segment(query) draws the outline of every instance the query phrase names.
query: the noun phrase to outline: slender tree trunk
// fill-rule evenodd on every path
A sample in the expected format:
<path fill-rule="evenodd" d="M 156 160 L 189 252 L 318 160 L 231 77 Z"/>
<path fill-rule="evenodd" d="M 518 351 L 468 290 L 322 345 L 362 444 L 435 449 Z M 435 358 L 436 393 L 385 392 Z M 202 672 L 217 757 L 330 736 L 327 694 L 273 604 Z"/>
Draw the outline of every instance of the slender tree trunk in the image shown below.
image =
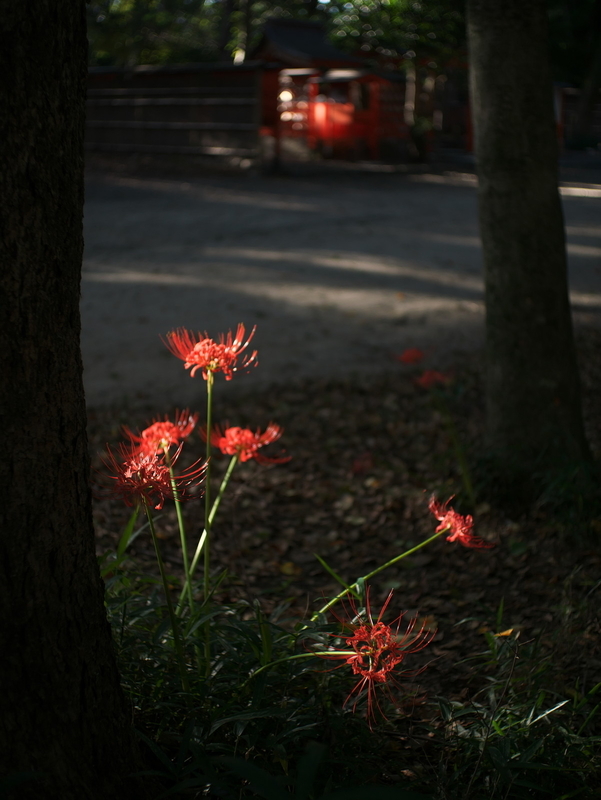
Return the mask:
<path fill-rule="evenodd" d="M 592 134 L 590 127 L 591 123 L 591 114 L 595 103 L 599 98 L 599 89 L 601 85 L 601 34 L 599 34 L 592 54 L 592 58 L 588 72 L 582 87 L 576 113 L 576 118 L 574 131 L 577 135 L 584 136 Z"/>
<path fill-rule="evenodd" d="M 576 112 L 576 118 L 573 132 L 578 136 L 591 136 L 591 114 L 596 101 L 599 97 L 599 90 L 601 86 L 601 0 L 596 0 L 590 10 L 589 29 L 589 41 L 581 43 L 584 48 L 588 44 L 589 54 L 589 67 L 581 86 L 581 91 Z"/>
<path fill-rule="evenodd" d="M 220 29 L 218 47 L 221 59 L 226 60 L 232 60 L 232 55 L 228 47 L 232 33 L 232 19 L 236 6 L 236 0 L 221 0 L 222 8 L 222 14 L 220 24 Z"/>
<path fill-rule="evenodd" d="M 244 60 L 249 60 L 249 54 L 252 36 L 253 8 L 254 3 L 253 0 L 245 0 L 244 9 Z"/>
<path fill-rule="evenodd" d="M 558 189 L 558 151 L 552 102 L 552 87 L 548 60 L 545 0 L 468 0 L 468 33 L 479 186 L 480 224 L 484 255 L 486 290 L 487 381 L 486 391 L 488 447 L 504 475 L 518 477 L 524 487 L 530 476 L 538 472 L 556 478 L 572 469 L 592 462 L 583 429 L 579 383 L 568 294 L 564 225 Z"/>
<path fill-rule="evenodd" d="M 0 605 L 2 609 L 0 679 L 0 781 L 8 798 L 23 800 L 131 800 L 145 796 L 128 774 L 136 770 L 130 715 L 120 689 L 94 549 L 88 471 L 85 409 L 79 343 L 79 291 L 82 250 L 83 132 L 86 79 L 86 40 L 84 2 L 69 0 L 1 1 L 0 10 L 0 140 L 3 151 L 0 198 L 0 414 L 4 445 L 0 466 Z M 20 777 L 29 779 L 6 791 Z"/>

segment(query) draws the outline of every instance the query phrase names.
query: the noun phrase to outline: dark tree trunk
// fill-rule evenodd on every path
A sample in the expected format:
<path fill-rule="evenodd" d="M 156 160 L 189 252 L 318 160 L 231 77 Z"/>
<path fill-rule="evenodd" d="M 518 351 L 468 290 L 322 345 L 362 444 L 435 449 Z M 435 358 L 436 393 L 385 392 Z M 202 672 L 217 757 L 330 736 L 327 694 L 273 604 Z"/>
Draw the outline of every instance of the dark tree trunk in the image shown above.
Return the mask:
<path fill-rule="evenodd" d="M 222 6 L 222 14 L 220 24 L 219 40 L 218 45 L 218 50 L 220 54 L 220 58 L 224 60 L 232 60 L 232 55 L 228 47 L 232 33 L 232 17 L 234 13 L 236 5 L 236 0 L 221 0 Z"/>
<path fill-rule="evenodd" d="M 594 105 L 599 95 L 599 88 L 601 85 L 601 33 L 597 38 L 596 45 L 593 51 L 589 70 L 583 83 L 576 113 L 576 119 L 574 128 L 576 135 L 592 137 L 593 133 L 591 130 L 591 117 Z"/>
<path fill-rule="evenodd" d="M 42 800 L 130 800 L 145 796 L 127 775 L 136 769 L 129 712 L 121 692 L 103 601 L 103 589 L 95 559 L 88 475 L 85 408 L 79 345 L 79 288 L 82 251 L 83 133 L 87 50 L 83 0 L 28 0 L 22 3 L 3 0 L 0 9 L 0 138 L 2 153 L 0 204 L 0 412 L 4 446 L 0 467 L 0 604 L 3 614 L 0 671 L 0 778 L 33 772 L 38 774 L 3 797 Z"/>
<path fill-rule="evenodd" d="M 244 60 L 249 60 L 249 53 L 251 45 L 252 35 L 253 9 L 253 0 L 245 0 L 244 9 Z"/>
<path fill-rule="evenodd" d="M 581 86 L 581 91 L 576 113 L 574 132 L 577 137 L 592 137 L 591 124 L 591 117 L 594 105 L 599 96 L 599 90 L 601 86 L 601 0 L 597 0 L 590 9 L 589 30 L 589 54 L 589 67 Z M 585 41 L 580 44 L 585 47 Z"/>
<path fill-rule="evenodd" d="M 486 391 L 488 447 L 504 475 L 518 477 L 524 487 L 535 472 L 555 479 L 582 465 L 590 465 L 591 458 L 583 430 L 580 393 L 568 292 L 563 216 L 558 190 L 558 149 L 552 102 L 552 86 L 548 61 L 545 0 L 468 0 L 468 28 L 473 116 L 475 125 L 481 235 L 483 243 L 486 289 L 487 383 Z"/>

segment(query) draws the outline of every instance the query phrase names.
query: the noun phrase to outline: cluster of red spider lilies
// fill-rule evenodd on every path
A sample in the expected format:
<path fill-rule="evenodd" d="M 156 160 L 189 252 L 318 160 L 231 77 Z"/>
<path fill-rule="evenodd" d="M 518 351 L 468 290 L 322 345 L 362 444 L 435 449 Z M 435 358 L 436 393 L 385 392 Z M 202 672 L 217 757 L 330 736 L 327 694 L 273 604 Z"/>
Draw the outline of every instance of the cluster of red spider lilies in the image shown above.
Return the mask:
<path fill-rule="evenodd" d="M 170 352 L 183 361 L 192 377 L 199 372 L 206 382 L 207 394 L 206 424 L 198 428 L 206 447 L 206 457 L 178 473 L 175 469 L 185 443 L 198 426 L 199 414 L 185 410 L 176 412 L 174 419 L 156 419 L 138 434 L 124 427 L 127 441 L 108 453 L 105 462 L 113 491 L 129 505 L 144 509 L 155 548 L 171 622 L 174 642 L 184 687 L 188 686 L 189 670 L 181 640 L 180 625 L 186 608 L 193 614 L 196 602 L 193 586 L 194 573 L 202 556 L 204 568 L 202 603 L 209 604 L 211 593 L 210 540 L 213 523 L 227 484 L 237 463 L 254 459 L 263 464 L 289 461 L 288 455 L 266 457 L 260 449 L 280 439 L 283 430 L 272 421 L 264 431 L 213 425 L 213 381 L 220 372 L 228 382 L 239 370 L 246 370 L 258 364 L 257 351 L 248 351 L 255 329 L 246 337 L 245 325 L 239 324 L 235 334 L 228 332 L 214 340 L 206 333 L 197 333 L 181 328 L 168 333 L 164 341 Z M 322 647 L 293 657 L 316 657 L 341 660 L 359 679 L 346 700 L 366 696 L 368 717 L 371 723 L 378 705 L 376 688 L 397 686 L 398 668 L 408 655 L 420 651 L 430 643 L 436 633 L 411 619 L 401 632 L 402 614 L 389 624 L 382 620 L 394 596 L 391 591 L 376 619 L 372 614 L 366 581 L 446 533 L 446 540 L 472 548 L 487 548 L 493 546 L 473 534 L 473 517 L 459 514 L 449 505 L 450 499 L 443 503 L 432 497 L 428 507 L 439 523 L 431 537 L 373 570 L 340 592 L 312 616 L 314 621 L 346 598 L 350 598 L 351 610 L 346 619 L 336 616 L 342 630 L 335 636 L 344 648 Z M 175 501 L 179 526 L 185 578 L 179 603 L 174 607 L 162 560 L 151 509 L 161 509 L 168 498 Z M 205 505 L 204 528 L 198 536 L 194 556 L 190 561 L 188 540 L 180 503 L 203 496 Z M 210 496 L 211 447 L 232 458 L 214 502 Z M 428 370 L 417 381 L 424 389 L 449 381 L 448 376 Z M 423 352 L 414 347 L 397 358 L 404 364 L 417 364 L 423 359 Z M 208 676 L 212 644 L 208 634 L 205 649 Z M 363 600 L 363 607 L 357 609 L 355 598 Z M 271 665 L 263 665 L 255 674 Z"/>

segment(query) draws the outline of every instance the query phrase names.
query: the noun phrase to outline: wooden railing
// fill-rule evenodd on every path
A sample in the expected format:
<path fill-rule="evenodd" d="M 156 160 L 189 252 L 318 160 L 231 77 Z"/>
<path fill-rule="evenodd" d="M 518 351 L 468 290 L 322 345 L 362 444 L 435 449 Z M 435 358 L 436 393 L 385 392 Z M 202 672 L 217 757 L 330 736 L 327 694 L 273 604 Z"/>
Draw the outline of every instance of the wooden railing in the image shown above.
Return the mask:
<path fill-rule="evenodd" d="M 137 67 L 132 69 L 94 68 L 90 69 L 87 107 L 86 148 L 92 151 L 120 153 L 141 153 L 234 156 L 256 159 L 260 157 L 260 78 L 262 65 L 258 63 L 227 64 L 196 64 L 162 67 Z"/>

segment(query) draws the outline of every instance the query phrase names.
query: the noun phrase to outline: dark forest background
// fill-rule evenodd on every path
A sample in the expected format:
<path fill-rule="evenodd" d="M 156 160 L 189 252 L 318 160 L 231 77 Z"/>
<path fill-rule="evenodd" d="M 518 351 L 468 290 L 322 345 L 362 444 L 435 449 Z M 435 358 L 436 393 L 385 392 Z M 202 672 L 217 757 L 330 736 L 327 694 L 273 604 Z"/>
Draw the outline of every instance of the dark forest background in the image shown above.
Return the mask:
<path fill-rule="evenodd" d="M 314 0 L 126 0 L 97 0 L 88 5 L 89 65 L 126 66 L 241 59 L 249 56 L 260 37 L 261 26 L 269 17 L 284 17 L 317 21 L 325 27 L 333 43 L 342 50 L 363 55 L 374 61 L 402 67 L 403 61 L 435 60 L 439 67 L 466 61 L 465 0 L 363 0 L 318 2 Z M 601 0 L 547 0 L 551 37 L 551 56 L 554 79 L 581 88 L 590 80 L 598 82 L 601 75 Z"/>

